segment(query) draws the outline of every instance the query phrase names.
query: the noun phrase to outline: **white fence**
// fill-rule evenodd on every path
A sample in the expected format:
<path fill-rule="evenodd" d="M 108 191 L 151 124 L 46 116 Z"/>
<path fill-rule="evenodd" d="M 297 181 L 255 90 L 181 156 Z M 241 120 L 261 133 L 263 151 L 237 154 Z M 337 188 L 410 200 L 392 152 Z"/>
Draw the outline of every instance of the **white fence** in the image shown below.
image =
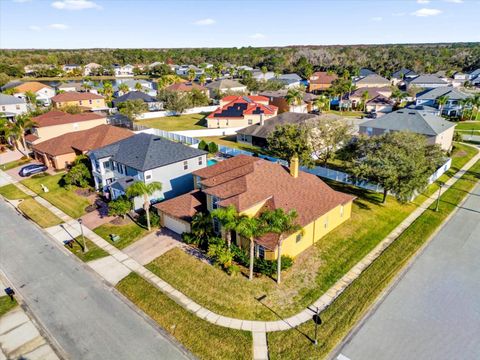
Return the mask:
<path fill-rule="evenodd" d="M 175 113 L 177 112 L 167 110 L 163 111 L 157 111 L 144 113 L 139 116 L 136 120 L 143 120 L 161 117 L 173 116 L 177 115 L 188 114 L 193 114 L 207 112 L 212 112 L 217 109 L 217 106 L 206 106 L 202 107 L 198 107 L 192 108 L 185 110 L 183 113 L 179 114 Z"/>
<path fill-rule="evenodd" d="M 237 127 L 233 128 L 218 128 L 195 130 L 173 131 L 175 133 L 181 135 L 193 137 L 200 137 L 221 136 L 236 135 L 236 131 L 237 131 L 243 128 L 244 127 Z"/>

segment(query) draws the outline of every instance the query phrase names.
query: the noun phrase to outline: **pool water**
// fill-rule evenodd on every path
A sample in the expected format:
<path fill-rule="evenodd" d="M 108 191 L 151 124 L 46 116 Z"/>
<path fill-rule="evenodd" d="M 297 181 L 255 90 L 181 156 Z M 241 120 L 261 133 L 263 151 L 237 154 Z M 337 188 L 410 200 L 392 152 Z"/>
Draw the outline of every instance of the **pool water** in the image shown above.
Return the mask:
<path fill-rule="evenodd" d="M 213 159 L 208 159 L 207 164 L 207 166 L 212 166 L 216 164 L 217 162 L 218 164 L 218 161 Z"/>

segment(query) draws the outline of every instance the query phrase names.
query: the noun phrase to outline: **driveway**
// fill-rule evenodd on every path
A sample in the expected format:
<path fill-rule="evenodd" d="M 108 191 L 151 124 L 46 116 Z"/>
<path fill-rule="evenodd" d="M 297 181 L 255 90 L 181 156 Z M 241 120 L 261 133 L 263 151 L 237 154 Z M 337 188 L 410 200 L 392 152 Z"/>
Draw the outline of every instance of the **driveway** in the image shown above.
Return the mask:
<path fill-rule="evenodd" d="M 147 264 L 168 251 L 176 247 L 182 247 L 185 245 L 181 240 L 181 236 L 165 228 L 163 228 L 155 232 L 149 234 L 140 240 L 137 241 L 122 250 L 127 254 L 142 265 Z"/>
<path fill-rule="evenodd" d="M 41 163 L 37 161 L 33 161 L 26 164 L 24 164 L 15 168 L 14 168 L 4 171 L 9 175 L 16 181 L 21 181 L 27 179 L 24 177 L 22 177 L 18 174 L 21 168 L 27 165 L 37 164 L 41 164 Z M 57 174 L 52 168 L 48 168 L 46 172 L 51 175 L 53 175 Z"/>
<path fill-rule="evenodd" d="M 131 360 L 188 359 L 189 355 L 164 332 L 147 320 L 123 300 L 87 266 L 72 256 L 67 256 L 44 232 L 21 216 L 4 202 L 0 202 L 0 267 L 24 301 L 40 322 L 68 355 L 69 359 L 95 360 L 102 359 Z"/>
<path fill-rule="evenodd" d="M 6 150 L 5 152 L 1 153 L 0 154 L 0 164 L 5 164 L 14 161 L 19 160 L 23 155 L 21 152 L 16 149 L 14 150 Z"/>
<path fill-rule="evenodd" d="M 380 360 L 427 359 L 445 360 L 456 359 L 469 360 L 480 359 L 480 234 L 480 185 L 477 185 L 464 204 L 446 224 L 383 300 L 378 307 L 360 326 L 356 333 L 351 337 L 335 359 L 342 360 L 365 360 L 376 359 Z"/>

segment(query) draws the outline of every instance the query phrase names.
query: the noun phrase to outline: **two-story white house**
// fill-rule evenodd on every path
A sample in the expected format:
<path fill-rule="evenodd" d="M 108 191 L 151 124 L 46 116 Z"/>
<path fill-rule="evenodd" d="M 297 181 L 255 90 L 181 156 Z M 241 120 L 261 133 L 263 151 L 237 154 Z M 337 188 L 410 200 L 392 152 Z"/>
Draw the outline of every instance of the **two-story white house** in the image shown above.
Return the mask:
<path fill-rule="evenodd" d="M 118 64 L 114 64 L 113 67 L 115 76 L 118 77 L 133 77 L 134 75 L 133 71 L 134 67 L 133 65 L 128 64 L 123 66 Z"/>
<path fill-rule="evenodd" d="M 27 106 L 25 100 L 11 95 L 0 94 L 0 117 L 12 118 L 18 115 L 26 113 L 28 111 Z"/>
<path fill-rule="evenodd" d="M 416 95 L 416 106 L 422 105 L 423 106 L 429 106 L 438 108 L 441 114 L 448 116 L 459 116 L 463 113 L 463 108 L 462 101 L 472 96 L 457 89 L 451 86 L 446 87 L 440 87 L 429 90 L 424 91 Z M 438 99 L 442 97 L 446 97 L 446 103 L 442 105 L 438 104 Z"/>
<path fill-rule="evenodd" d="M 112 200 L 125 194 L 129 186 L 138 181 L 147 183 L 159 181 L 162 185 L 162 190 L 155 193 L 149 198 L 152 203 L 177 196 L 193 189 L 190 173 L 207 166 L 207 152 L 151 134 L 140 133 L 131 137 L 92 151 L 88 153 L 92 166 L 92 172 L 97 189 L 109 194 Z M 143 204 L 143 198 L 138 197 L 134 199 L 134 210 L 140 209 Z"/>

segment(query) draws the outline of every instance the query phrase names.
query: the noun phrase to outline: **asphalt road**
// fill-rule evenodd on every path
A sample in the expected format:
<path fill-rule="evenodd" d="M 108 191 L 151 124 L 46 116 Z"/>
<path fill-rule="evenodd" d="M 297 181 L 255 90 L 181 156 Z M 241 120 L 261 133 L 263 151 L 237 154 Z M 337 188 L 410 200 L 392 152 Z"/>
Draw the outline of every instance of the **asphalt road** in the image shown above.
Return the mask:
<path fill-rule="evenodd" d="M 447 360 L 458 359 L 480 359 L 480 205 L 480 185 L 478 185 L 464 204 L 436 236 L 374 312 L 363 323 L 358 330 L 335 358 L 344 360 L 423 359 Z"/>
<path fill-rule="evenodd" d="M 190 358 L 172 342 L 123 301 L 92 272 L 73 258 L 67 256 L 39 229 L 19 215 L 11 207 L 0 200 L 0 268 L 14 285 L 29 307 L 41 323 L 56 340 L 71 359 L 126 359 L 157 359 L 185 359 Z"/>

